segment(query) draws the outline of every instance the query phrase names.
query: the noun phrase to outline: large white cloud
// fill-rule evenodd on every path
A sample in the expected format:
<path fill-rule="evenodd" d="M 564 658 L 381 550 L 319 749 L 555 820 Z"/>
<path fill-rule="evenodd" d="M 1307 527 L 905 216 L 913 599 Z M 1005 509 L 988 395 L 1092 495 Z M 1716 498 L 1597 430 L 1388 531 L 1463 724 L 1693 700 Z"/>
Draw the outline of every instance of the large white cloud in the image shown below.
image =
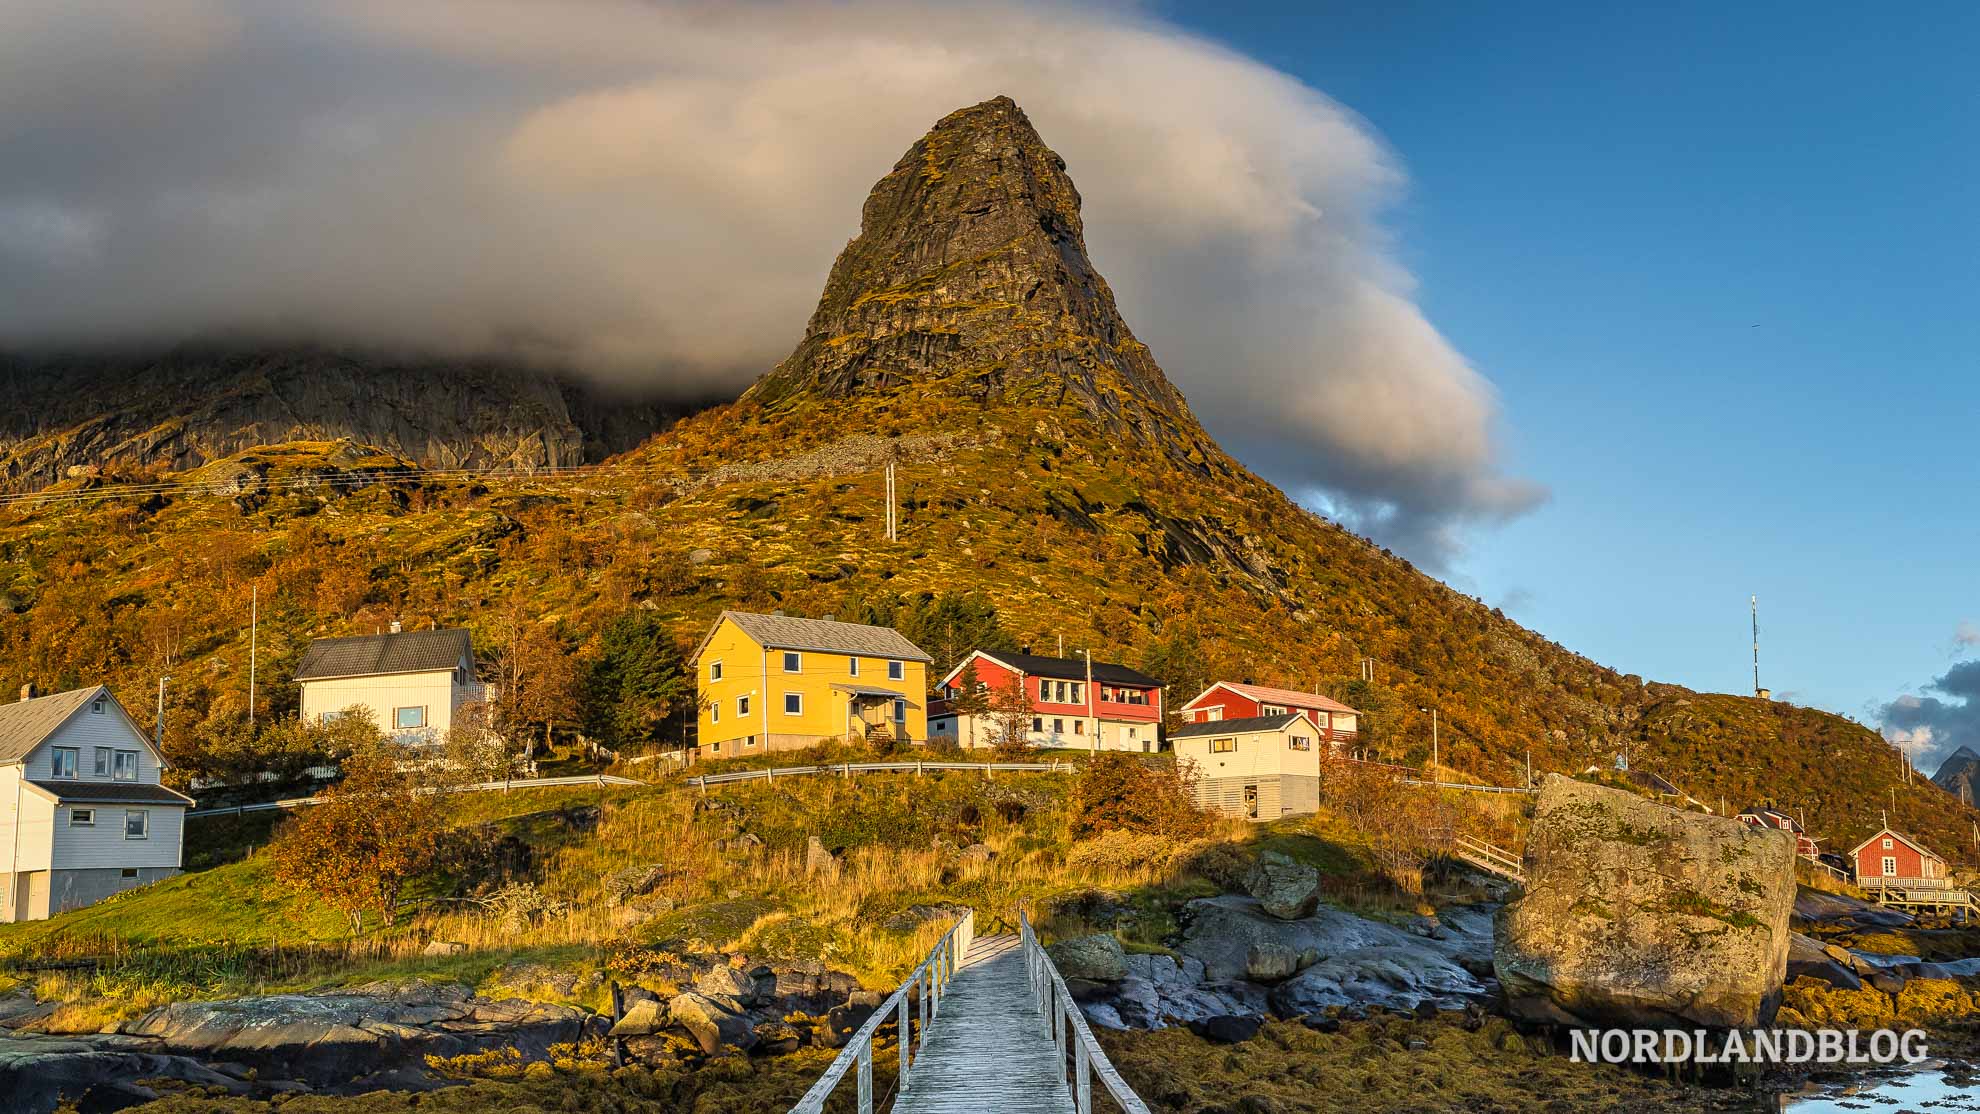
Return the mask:
<path fill-rule="evenodd" d="M 1270 67 L 1117 6 L 593 3 L 387 0 L 345 4 L 154 0 L 139 5 L 25 1 L 0 9 L 0 344 L 169 339 L 232 331 L 539 356 L 644 387 L 739 389 L 790 350 L 869 187 L 944 112 L 1005 92 L 1022 103 L 1085 192 L 1089 243 L 1134 326 L 1223 443 L 1294 492 L 1432 561 L 1448 554 L 1458 526 L 1520 513 L 1540 496 L 1498 465 L 1495 392 L 1420 313 L 1379 221 L 1404 176 L 1379 139 L 1342 107 Z"/>

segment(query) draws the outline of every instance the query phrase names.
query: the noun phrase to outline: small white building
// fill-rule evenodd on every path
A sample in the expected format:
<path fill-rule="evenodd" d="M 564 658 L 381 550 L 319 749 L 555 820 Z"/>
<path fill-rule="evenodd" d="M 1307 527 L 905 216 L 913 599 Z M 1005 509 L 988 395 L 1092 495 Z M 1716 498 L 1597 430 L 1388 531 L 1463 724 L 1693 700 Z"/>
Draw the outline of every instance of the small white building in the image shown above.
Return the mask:
<path fill-rule="evenodd" d="M 445 738 L 462 706 L 487 700 L 487 688 L 477 681 L 471 637 L 465 629 L 445 629 L 314 640 L 304 654 L 295 674 L 301 688 L 300 713 L 305 722 L 328 722 L 359 706 L 367 710 L 380 730 L 396 742 L 412 746 L 438 743 Z"/>
<path fill-rule="evenodd" d="M 1267 822 L 1288 815 L 1313 813 L 1318 810 L 1322 752 L 1327 746 L 1320 731 L 1302 712 L 1284 712 L 1271 715 L 1185 724 L 1168 734 L 1178 764 L 1185 764 L 1192 778 L 1196 804 L 1237 817 Z"/>
<path fill-rule="evenodd" d="M 97 686 L 46 696 L 33 696 L 30 688 L 19 702 L 0 706 L 0 857 L 0 922 L 41 919 L 94 903 L 124 890 L 178 874 L 181 868 L 183 816 L 193 800 L 160 784 L 162 757 L 105 686 Z"/>

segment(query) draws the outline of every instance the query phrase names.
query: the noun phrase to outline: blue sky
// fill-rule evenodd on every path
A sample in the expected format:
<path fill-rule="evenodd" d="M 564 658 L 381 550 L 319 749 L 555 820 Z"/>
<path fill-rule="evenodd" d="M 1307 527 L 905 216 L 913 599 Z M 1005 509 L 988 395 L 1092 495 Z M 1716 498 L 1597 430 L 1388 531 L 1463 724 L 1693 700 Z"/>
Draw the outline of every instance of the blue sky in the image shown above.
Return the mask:
<path fill-rule="evenodd" d="M 1173 21 L 1291 73 L 1364 117 L 1406 166 L 1412 186 L 1391 220 L 1426 314 L 1501 391 L 1510 470 L 1549 486 L 1551 501 L 1513 524 L 1476 533 L 1452 580 L 1563 644 L 1624 670 L 1717 692 L 1750 688 L 1747 596 L 1761 597 L 1763 682 L 1790 699 L 1870 720 L 1876 705 L 1928 683 L 1973 648 L 1955 642 L 1960 622 L 1980 618 L 1972 431 L 1980 409 L 1980 222 L 1971 199 L 1980 174 L 1980 88 L 1971 51 L 1980 38 L 1980 7 L 1926 6 L 1899 20 L 1867 6 L 1479 4 L 1381 3 L 1159 9 Z"/>

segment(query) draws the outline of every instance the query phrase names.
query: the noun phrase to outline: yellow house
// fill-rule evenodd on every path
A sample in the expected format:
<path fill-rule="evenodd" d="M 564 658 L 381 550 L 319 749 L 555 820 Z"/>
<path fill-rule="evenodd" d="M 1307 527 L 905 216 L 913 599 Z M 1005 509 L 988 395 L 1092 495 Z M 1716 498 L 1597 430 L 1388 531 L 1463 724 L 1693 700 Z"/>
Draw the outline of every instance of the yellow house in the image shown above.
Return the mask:
<path fill-rule="evenodd" d="M 700 703 L 698 755 L 719 758 L 807 747 L 829 739 L 889 736 L 912 742 L 926 741 L 927 654 L 892 628 L 725 610 L 694 654 Z"/>

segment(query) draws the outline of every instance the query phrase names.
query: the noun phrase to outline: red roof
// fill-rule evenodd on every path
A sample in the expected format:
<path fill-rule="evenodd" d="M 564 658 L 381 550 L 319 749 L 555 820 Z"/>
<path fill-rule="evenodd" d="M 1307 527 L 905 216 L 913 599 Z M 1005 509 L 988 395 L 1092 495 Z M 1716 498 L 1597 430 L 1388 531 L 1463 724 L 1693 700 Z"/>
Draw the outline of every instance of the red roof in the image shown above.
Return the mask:
<path fill-rule="evenodd" d="M 1350 714 L 1361 714 L 1355 709 L 1316 693 L 1231 682 L 1217 682 L 1185 705 L 1185 709 L 1192 708 L 1220 687 L 1257 701 Z"/>

